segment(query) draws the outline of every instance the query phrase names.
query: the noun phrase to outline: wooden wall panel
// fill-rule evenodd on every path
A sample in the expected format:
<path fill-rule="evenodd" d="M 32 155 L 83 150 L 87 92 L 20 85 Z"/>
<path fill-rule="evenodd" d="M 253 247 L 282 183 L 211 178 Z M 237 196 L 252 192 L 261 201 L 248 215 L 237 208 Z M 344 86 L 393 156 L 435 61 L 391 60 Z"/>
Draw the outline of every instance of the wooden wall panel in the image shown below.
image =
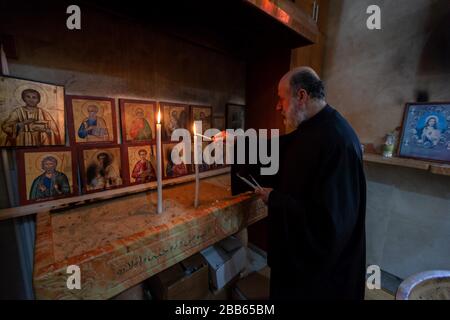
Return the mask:
<path fill-rule="evenodd" d="M 325 46 L 326 36 L 325 32 L 327 24 L 328 9 L 329 5 L 329 0 L 317 0 L 319 7 L 319 14 L 317 23 L 320 33 L 316 44 L 310 45 L 292 50 L 291 69 L 301 66 L 309 66 L 316 70 L 319 76 L 323 76 L 323 67 L 325 51 Z M 312 13 L 312 7 L 315 0 L 296 0 L 296 4 L 303 10 L 310 10 L 306 13 Z"/>
<path fill-rule="evenodd" d="M 287 48 L 283 49 L 277 48 L 270 50 L 261 50 L 254 54 L 254 58 L 248 63 L 247 84 L 247 120 L 248 128 L 263 129 L 280 129 L 280 134 L 284 134 L 284 127 L 282 117 L 276 110 L 276 105 L 278 101 L 278 83 L 282 76 L 289 70 L 291 50 Z M 262 249 L 267 251 L 268 246 L 267 229 L 267 218 L 248 228 L 249 241 Z"/>

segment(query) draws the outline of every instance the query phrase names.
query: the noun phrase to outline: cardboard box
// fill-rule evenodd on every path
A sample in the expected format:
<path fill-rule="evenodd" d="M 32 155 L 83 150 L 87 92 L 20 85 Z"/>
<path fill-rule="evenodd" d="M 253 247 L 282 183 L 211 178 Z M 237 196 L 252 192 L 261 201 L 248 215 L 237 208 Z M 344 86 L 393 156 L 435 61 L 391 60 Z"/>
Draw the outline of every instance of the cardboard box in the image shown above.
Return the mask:
<path fill-rule="evenodd" d="M 270 296 L 270 279 L 266 276 L 266 272 L 254 272 L 244 278 L 239 280 L 236 285 L 233 289 L 233 295 L 232 293 L 233 300 L 268 300 Z"/>
<path fill-rule="evenodd" d="M 209 247 L 201 252 L 201 253 L 208 263 L 209 267 L 211 281 L 214 288 L 218 290 L 221 289 L 234 278 L 240 274 L 240 273 L 245 267 L 247 263 L 247 253 L 245 248 L 244 248 L 239 240 L 233 237 L 229 237 L 215 245 Z"/>
<path fill-rule="evenodd" d="M 145 300 L 147 299 L 144 292 L 144 285 L 143 283 L 139 283 L 139 284 L 124 291 L 111 299 L 114 300 Z"/>
<path fill-rule="evenodd" d="M 240 278 L 240 274 L 238 274 L 227 284 L 223 287 L 224 288 L 218 289 L 210 288 L 210 292 L 209 293 L 203 300 L 218 300 L 223 301 L 228 300 L 232 300 L 232 292 L 237 282 Z"/>
<path fill-rule="evenodd" d="M 159 273 L 148 280 L 148 283 L 152 294 L 156 299 L 163 300 L 198 300 L 203 298 L 209 293 L 208 274 L 208 265 L 200 254 L 196 254 L 183 261 Z"/>

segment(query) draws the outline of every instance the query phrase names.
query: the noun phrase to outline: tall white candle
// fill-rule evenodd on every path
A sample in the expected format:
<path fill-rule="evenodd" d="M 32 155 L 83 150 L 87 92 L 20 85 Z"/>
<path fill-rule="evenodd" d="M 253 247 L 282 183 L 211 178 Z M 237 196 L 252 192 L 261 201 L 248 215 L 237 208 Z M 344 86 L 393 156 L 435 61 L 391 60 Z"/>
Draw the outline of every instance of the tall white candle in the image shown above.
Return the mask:
<path fill-rule="evenodd" d="M 195 193 L 194 208 L 198 208 L 199 202 L 199 187 L 200 181 L 199 177 L 198 150 L 198 145 L 199 141 L 198 140 L 200 137 L 197 135 L 196 130 L 195 121 L 193 126 L 194 138 L 194 156 L 195 176 Z"/>
<path fill-rule="evenodd" d="M 157 195 L 158 193 L 157 202 L 157 211 L 160 215 L 163 211 L 162 185 L 162 157 L 161 134 L 161 117 L 160 108 L 158 108 L 157 121 L 156 127 L 157 131 L 156 134 L 156 144 L 157 150 L 156 154 L 157 160 Z"/>

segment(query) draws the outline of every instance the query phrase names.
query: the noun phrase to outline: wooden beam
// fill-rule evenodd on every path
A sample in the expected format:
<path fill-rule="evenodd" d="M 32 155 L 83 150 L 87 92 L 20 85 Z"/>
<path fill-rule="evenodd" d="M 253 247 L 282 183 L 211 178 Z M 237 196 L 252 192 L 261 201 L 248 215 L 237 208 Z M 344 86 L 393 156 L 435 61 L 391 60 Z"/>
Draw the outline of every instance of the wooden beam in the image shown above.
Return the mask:
<path fill-rule="evenodd" d="M 317 25 L 314 20 L 293 3 L 285 0 L 279 0 L 275 2 L 268 0 L 244 0 L 248 3 L 259 9 L 286 26 L 293 31 L 306 39 L 312 43 L 316 43 L 319 35 L 319 31 Z"/>

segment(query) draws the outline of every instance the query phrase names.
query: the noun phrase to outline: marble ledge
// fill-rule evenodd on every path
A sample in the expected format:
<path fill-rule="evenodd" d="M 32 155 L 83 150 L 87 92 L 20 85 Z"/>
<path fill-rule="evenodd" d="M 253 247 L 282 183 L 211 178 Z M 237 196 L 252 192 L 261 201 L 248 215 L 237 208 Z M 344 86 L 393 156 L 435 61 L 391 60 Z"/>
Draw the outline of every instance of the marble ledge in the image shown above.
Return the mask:
<path fill-rule="evenodd" d="M 249 193 L 232 197 L 229 174 L 202 180 L 200 187 L 201 192 L 199 209 L 193 209 L 194 183 L 188 183 L 164 189 L 165 211 L 162 215 L 157 215 L 155 206 L 156 194 L 152 192 L 138 194 L 68 210 L 62 213 L 54 214 L 46 213 L 37 216 L 37 228 L 33 282 L 36 299 L 108 299 L 182 260 L 260 220 L 267 216 L 267 207 L 253 195 Z M 81 271 L 81 290 L 68 290 L 66 284 L 68 276 L 66 268 L 70 265 L 78 265 Z"/>

